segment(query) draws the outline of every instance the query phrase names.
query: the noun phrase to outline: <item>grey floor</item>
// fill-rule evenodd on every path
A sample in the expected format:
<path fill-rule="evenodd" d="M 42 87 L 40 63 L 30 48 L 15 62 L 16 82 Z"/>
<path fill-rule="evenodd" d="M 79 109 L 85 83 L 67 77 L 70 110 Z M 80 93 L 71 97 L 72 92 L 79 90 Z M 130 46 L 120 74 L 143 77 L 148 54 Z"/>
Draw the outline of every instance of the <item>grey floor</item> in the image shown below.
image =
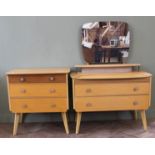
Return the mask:
<path fill-rule="evenodd" d="M 119 121 L 110 121 L 90 122 L 82 122 L 81 125 L 80 132 L 77 136 L 74 132 L 75 132 L 75 123 L 71 123 L 69 124 L 70 130 L 70 134 L 66 136 L 62 122 L 56 123 L 24 123 L 20 125 L 18 131 L 18 135 L 13 137 L 16 138 L 155 138 L 155 120 L 152 120 L 148 121 L 148 131 L 144 131 L 141 122 L 141 120 L 136 121 L 132 120 L 123 120 Z M 13 124 L 6 124 L 2 123 L 4 124 L 0 124 L 0 137 L 3 138 L 12 138 L 12 130 Z"/>

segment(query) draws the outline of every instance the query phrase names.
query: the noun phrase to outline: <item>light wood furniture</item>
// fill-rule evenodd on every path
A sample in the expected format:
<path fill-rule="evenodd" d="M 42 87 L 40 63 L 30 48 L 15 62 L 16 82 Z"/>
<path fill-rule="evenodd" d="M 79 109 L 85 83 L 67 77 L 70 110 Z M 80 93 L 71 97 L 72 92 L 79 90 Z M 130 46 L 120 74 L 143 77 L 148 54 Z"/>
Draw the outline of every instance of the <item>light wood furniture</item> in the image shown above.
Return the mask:
<path fill-rule="evenodd" d="M 11 112 L 15 113 L 13 135 L 16 135 L 18 127 L 19 122 L 23 121 L 22 120 L 22 115 L 25 113 L 57 112 L 61 112 L 64 125 L 67 135 L 69 132 L 66 113 L 69 107 L 68 98 L 68 74 L 70 70 L 67 68 L 50 68 L 48 69 L 44 68 L 42 69 L 19 69 L 13 70 L 7 73 L 7 84 L 8 88 L 9 106 Z"/>
<path fill-rule="evenodd" d="M 132 70 L 131 72 L 126 72 L 126 69 L 125 72 L 106 73 L 92 73 L 84 73 L 83 71 L 74 73 L 71 74 L 73 85 L 73 106 L 77 114 L 76 119 L 76 134 L 80 133 L 79 132 L 81 117 L 83 112 L 109 111 L 118 111 L 122 110 L 122 111 L 126 110 L 133 111 L 140 111 L 141 113 L 142 122 L 144 127 L 144 130 L 147 130 L 147 125 L 145 111 L 149 108 L 150 104 L 151 96 L 151 75 L 152 74 L 141 71 L 136 71 Z M 111 68 L 116 67 L 115 65 L 105 65 L 105 68 Z M 126 67 L 126 65 L 119 65 L 119 67 Z M 128 67 L 133 67 L 130 63 Z M 92 69 L 91 65 L 87 67 Z M 103 64 L 101 68 L 104 68 Z M 135 65 L 136 67 L 140 65 Z"/>

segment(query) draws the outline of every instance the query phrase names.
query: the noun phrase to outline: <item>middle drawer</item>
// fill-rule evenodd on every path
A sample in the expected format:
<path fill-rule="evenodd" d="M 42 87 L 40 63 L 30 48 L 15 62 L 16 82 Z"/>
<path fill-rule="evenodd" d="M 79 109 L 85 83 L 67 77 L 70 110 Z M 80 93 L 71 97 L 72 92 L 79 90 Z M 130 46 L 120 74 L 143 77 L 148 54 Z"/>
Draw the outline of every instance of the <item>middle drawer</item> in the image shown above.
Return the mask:
<path fill-rule="evenodd" d="M 66 97 L 67 95 L 67 90 L 66 92 L 67 88 L 66 83 L 38 83 L 40 84 L 36 83 L 34 83 L 28 84 L 30 83 L 26 83 L 24 84 L 10 84 L 9 87 L 9 91 L 10 97 Z"/>

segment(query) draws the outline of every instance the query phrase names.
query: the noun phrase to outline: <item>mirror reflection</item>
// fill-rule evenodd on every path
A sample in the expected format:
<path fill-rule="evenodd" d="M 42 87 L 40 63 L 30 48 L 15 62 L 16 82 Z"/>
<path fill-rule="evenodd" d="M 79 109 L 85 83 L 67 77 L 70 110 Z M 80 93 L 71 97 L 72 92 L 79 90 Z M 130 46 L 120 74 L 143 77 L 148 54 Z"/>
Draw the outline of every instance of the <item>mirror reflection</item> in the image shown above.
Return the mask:
<path fill-rule="evenodd" d="M 96 64 L 115 63 L 123 63 L 127 62 L 129 48 L 130 46 L 130 33 L 128 29 L 128 24 L 124 22 L 110 21 L 101 21 L 103 22 L 84 23 L 82 27 L 82 48 L 85 61 L 90 64 Z"/>

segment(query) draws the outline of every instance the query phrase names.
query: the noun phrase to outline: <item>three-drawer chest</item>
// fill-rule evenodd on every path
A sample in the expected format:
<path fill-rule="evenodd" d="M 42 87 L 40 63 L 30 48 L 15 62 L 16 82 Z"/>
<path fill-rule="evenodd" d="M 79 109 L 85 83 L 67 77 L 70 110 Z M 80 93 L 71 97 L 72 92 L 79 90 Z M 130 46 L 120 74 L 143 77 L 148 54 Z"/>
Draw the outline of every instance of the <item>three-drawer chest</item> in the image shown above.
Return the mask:
<path fill-rule="evenodd" d="M 73 107 L 77 114 L 76 119 L 76 133 L 79 133 L 81 118 L 83 112 L 87 112 L 108 111 L 122 111 L 126 110 L 133 111 L 140 111 L 143 125 L 145 130 L 147 129 L 147 125 L 145 111 L 149 108 L 150 104 L 151 96 L 151 74 L 146 72 L 140 71 L 128 70 L 125 65 L 117 71 L 116 70 L 117 65 L 104 65 L 104 72 L 100 73 L 102 71 L 95 70 L 88 73 L 88 70 L 80 72 L 72 73 L 71 75 L 73 83 Z M 113 73 L 112 70 L 105 70 L 113 66 Z"/>
<path fill-rule="evenodd" d="M 13 135 L 16 135 L 17 131 L 18 125 L 22 118 L 22 114 L 27 113 L 33 113 L 60 112 L 62 115 L 62 117 L 65 129 L 67 134 L 69 133 L 68 124 L 66 113 L 69 107 L 68 96 L 68 74 L 70 70 L 67 68 L 53 68 L 45 69 L 47 68 L 43 68 L 41 69 L 19 69 L 13 70 L 7 73 L 7 84 L 8 88 L 9 106 L 11 112 L 15 113 Z"/>

